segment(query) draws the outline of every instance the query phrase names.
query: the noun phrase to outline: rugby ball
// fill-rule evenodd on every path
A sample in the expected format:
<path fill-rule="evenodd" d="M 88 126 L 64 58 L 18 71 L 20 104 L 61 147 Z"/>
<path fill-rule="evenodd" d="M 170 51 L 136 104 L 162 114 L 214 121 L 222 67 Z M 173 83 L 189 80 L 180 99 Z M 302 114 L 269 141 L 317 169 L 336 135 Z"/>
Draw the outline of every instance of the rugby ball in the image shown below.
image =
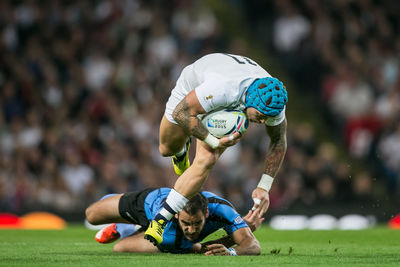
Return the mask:
<path fill-rule="evenodd" d="M 229 136 L 237 132 L 241 135 L 244 134 L 248 127 L 249 122 L 244 112 L 237 110 L 225 109 L 223 110 L 215 111 L 204 115 L 201 120 L 203 124 L 210 133 L 214 136 L 220 138 L 220 137 Z"/>

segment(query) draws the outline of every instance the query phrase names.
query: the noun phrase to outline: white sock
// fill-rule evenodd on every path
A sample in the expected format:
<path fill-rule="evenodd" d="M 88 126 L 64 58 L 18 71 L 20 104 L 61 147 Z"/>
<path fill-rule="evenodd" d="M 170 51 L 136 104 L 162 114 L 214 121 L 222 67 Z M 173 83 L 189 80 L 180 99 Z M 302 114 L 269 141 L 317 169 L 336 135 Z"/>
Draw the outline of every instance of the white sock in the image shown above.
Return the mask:
<path fill-rule="evenodd" d="M 179 152 L 175 154 L 178 158 L 179 157 L 183 155 L 186 151 L 186 146 L 184 146 Z"/>
<path fill-rule="evenodd" d="M 167 221 L 171 220 L 174 215 L 175 214 L 181 211 L 186 204 L 189 200 L 179 193 L 173 189 L 172 189 L 169 194 L 165 203 L 166 205 L 161 209 L 160 213 Z M 170 211 L 167 209 L 171 209 Z"/>
<path fill-rule="evenodd" d="M 176 213 L 181 211 L 186 204 L 190 200 L 188 199 L 174 189 L 172 189 L 169 194 L 167 198 L 166 202 Z"/>

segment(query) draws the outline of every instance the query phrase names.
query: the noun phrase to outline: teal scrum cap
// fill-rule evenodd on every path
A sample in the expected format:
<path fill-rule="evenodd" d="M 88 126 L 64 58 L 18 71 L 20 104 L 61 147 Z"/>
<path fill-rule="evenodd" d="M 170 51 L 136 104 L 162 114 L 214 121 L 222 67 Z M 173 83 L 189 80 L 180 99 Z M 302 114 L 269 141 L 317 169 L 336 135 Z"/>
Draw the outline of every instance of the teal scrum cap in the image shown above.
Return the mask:
<path fill-rule="evenodd" d="M 275 78 L 271 77 L 267 77 L 265 78 L 257 79 L 250 85 L 247 91 L 245 102 L 246 108 L 251 107 L 256 109 L 265 115 L 271 116 L 275 116 L 279 115 L 284 108 L 288 100 L 287 92 L 282 82 Z"/>

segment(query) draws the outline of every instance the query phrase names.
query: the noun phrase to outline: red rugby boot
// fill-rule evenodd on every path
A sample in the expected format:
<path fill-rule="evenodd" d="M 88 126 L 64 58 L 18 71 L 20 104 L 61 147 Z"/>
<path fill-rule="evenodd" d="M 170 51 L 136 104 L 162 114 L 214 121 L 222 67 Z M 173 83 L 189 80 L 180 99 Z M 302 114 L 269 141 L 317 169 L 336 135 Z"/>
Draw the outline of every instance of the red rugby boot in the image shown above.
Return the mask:
<path fill-rule="evenodd" d="M 104 229 L 99 230 L 95 236 L 95 240 L 100 243 L 109 243 L 113 242 L 119 238 L 120 236 L 116 229 L 116 223 L 112 224 L 103 228 Z"/>

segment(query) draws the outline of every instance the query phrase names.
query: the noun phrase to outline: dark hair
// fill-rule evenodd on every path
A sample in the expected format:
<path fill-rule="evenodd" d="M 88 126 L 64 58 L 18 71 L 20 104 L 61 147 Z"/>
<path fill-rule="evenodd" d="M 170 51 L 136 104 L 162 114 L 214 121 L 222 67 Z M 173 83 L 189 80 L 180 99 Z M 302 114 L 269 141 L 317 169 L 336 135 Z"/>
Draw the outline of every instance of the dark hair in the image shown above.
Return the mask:
<path fill-rule="evenodd" d="M 207 198 L 202 195 L 201 193 L 197 193 L 196 195 L 192 197 L 184 207 L 183 210 L 190 215 L 193 215 L 197 213 L 199 209 L 200 210 L 201 210 L 204 215 L 207 213 L 208 202 Z"/>

